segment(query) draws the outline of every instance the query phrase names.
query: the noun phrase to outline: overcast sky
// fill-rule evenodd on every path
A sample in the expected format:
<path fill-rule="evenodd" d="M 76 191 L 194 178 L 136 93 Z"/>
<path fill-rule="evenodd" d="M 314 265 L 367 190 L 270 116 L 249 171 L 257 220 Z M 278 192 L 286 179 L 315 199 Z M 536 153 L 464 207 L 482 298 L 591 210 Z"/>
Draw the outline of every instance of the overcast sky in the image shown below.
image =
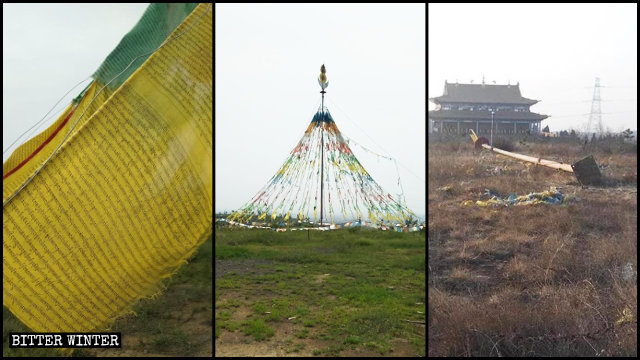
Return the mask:
<path fill-rule="evenodd" d="M 79 82 L 92 74 L 123 37 L 137 23 L 149 4 L 3 4 L 3 150 L 21 134 L 42 118 L 66 92 Z M 68 105 L 73 97 L 77 96 L 84 87 L 79 87 L 66 97 L 56 109 L 62 109 Z M 3 154 L 3 161 L 10 155 L 11 150 Z M 53 117 L 41 130 L 58 118 Z"/>
<path fill-rule="evenodd" d="M 549 125 L 552 131 L 583 128 L 588 121 L 595 77 L 601 77 L 602 118 L 604 126 L 618 132 L 626 128 L 637 129 L 637 4 L 428 4 L 428 44 L 429 48 L 428 71 L 428 97 L 443 95 L 444 81 L 466 83 L 480 83 L 484 74 L 486 83 L 493 84 L 494 80 L 499 84 L 520 82 L 522 96 L 543 101 L 532 107 L 532 111 L 553 116 L 542 122 L 543 126 Z M 434 105 L 429 101 L 429 111 Z"/>
<path fill-rule="evenodd" d="M 338 127 L 344 135 L 380 154 L 397 158 L 400 163 L 400 175 L 408 207 L 424 218 L 425 213 L 426 81 L 425 4 L 400 5 L 292 5 L 255 5 L 217 4 L 215 14 L 215 122 L 216 212 L 238 209 L 264 186 L 280 167 L 300 139 L 320 104 L 321 97 L 317 79 L 321 65 L 325 63 L 329 84 L 325 101 Z M 376 157 L 352 145 L 355 154 L 377 182 L 390 194 L 400 193 L 394 163 Z"/>

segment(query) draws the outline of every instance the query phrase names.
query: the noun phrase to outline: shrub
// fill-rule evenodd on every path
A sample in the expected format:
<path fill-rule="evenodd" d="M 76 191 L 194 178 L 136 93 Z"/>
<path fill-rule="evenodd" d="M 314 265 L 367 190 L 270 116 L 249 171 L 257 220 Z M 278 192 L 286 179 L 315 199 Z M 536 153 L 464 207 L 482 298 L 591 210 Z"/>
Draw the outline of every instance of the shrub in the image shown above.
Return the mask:
<path fill-rule="evenodd" d="M 493 146 L 500 149 L 507 151 L 514 151 L 516 148 L 513 142 L 507 139 L 503 138 L 495 138 L 494 136 L 493 142 Z"/>

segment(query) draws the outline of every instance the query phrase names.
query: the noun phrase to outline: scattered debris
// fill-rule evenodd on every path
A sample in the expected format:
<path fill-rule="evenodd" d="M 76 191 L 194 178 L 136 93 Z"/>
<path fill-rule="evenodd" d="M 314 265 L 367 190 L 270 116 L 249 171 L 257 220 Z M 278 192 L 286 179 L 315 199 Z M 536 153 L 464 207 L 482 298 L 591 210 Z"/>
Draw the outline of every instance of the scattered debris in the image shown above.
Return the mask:
<path fill-rule="evenodd" d="M 629 307 L 625 307 L 621 313 L 621 317 L 616 320 L 616 325 L 621 325 L 625 323 L 629 323 L 633 322 L 633 314 Z"/>
<path fill-rule="evenodd" d="M 625 264 L 626 265 L 622 268 L 621 275 L 623 280 L 626 281 L 632 281 L 636 279 L 637 277 L 637 271 L 634 271 L 633 264 L 629 262 Z"/>
<path fill-rule="evenodd" d="M 581 197 L 576 196 L 573 194 L 568 194 L 564 196 L 563 202 L 570 202 L 568 201 L 575 202 L 579 202 L 583 200 Z"/>
<path fill-rule="evenodd" d="M 485 189 L 484 195 L 487 195 L 489 199 L 490 198 L 497 197 L 501 197 L 501 195 L 497 192 L 493 190 L 489 189 Z"/>
<path fill-rule="evenodd" d="M 288 320 L 291 320 L 296 318 L 296 316 L 292 316 L 294 317 L 289 317 Z"/>
<path fill-rule="evenodd" d="M 496 168 L 491 169 L 487 169 L 488 172 L 493 175 L 500 175 L 510 169 L 506 166 L 503 167 L 499 166 L 494 167 Z"/>
<path fill-rule="evenodd" d="M 530 193 L 527 195 L 518 196 L 512 194 L 505 198 L 500 197 L 500 196 L 488 189 L 485 189 L 485 194 L 489 196 L 489 200 L 485 201 L 477 200 L 475 204 L 482 207 L 493 206 L 508 206 L 513 205 L 518 206 L 540 204 L 551 204 L 555 205 L 563 203 L 564 197 L 562 193 L 557 188 L 552 186 L 549 190 L 536 193 Z M 469 206 L 474 204 L 473 200 L 466 200 L 461 203 L 461 206 Z"/>

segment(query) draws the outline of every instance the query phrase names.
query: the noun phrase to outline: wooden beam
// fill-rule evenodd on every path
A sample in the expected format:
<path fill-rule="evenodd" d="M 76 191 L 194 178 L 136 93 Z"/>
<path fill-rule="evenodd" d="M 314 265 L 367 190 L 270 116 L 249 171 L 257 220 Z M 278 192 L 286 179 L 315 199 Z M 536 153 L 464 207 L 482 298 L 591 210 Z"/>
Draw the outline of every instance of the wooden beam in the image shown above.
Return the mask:
<path fill-rule="evenodd" d="M 544 159 L 529 156 L 510 152 L 496 148 L 491 148 L 491 146 L 483 143 L 482 147 L 500 154 L 511 157 L 517 159 L 544 166 L 569 172 L 573 172 L 571 165 Z"/>
<path fill-rule="evenodd" d="M 568 172 L 574 172 L 571 165 L 553 161 L 520 154 L 515 153 L 496 148 L 491 146 L 487 144 L 483 144 L 482 147 L 500 154 L 524 161 L 544 166 L 551 168 L 562 170 Z M 475 132 L 471 131 L 470 137 L 474 143 L 478 140 L 478 136 Z"/>
<path fill-rule="evenodd" d="M 471 137 L 476 146 L 480 144 L 484 148 L 500 154 L 520 160 L 551 168 L 573 173 L 574 173 L 579 182 L 584 185 L 597 185 L 601 183 L 601 174 L 593 156 L 588 156 L 572 164 L 566 164 L 559 162 L 534 157 L 510 152 L 497 148 L 493 148 L 485 142 L 489 141 L 485 138 L 479 138 L 473 130 L 471 130 Z M 478 143 L 479 140 L 483 140 L 483 142 Z"/>

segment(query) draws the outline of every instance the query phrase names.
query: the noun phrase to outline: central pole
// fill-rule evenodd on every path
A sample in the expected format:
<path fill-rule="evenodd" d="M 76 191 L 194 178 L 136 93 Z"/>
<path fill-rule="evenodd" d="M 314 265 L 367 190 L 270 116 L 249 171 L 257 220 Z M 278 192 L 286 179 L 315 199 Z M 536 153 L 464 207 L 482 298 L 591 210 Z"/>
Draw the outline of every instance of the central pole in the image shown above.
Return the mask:
<path fill-rule="evenodd" d="M 321 92 L 322 96 L 322 100 L 321 111 L 322 111 L 321 124 L 322 129 L 321 130 L 321 205 L 320 213 L 321 217 L 320 222 L 320 226 L 322 226 L 323 220 L 323 171 L 324 165 L 323 167 L 324 153 L 324 122 L 325 118 L 324 113 L 324 95 L 325 93 L 324 88 Z"/>
<path fill-rule="evenodd" d="M 323 223 L 323 194 L 324 172 L 324 125 L 325 121 L 324 106 L 324 98 L 325 90 L 328 85 L 326 74 L 326 70 L 324 64 L 323 64 L 321 68 L 321 73 L 318 79 L 319 84 L 322 90 L 321 92 L 322 96 L 321 113 L 321 143 L 321 192 L 320 215 L 320 227 Z"/>

